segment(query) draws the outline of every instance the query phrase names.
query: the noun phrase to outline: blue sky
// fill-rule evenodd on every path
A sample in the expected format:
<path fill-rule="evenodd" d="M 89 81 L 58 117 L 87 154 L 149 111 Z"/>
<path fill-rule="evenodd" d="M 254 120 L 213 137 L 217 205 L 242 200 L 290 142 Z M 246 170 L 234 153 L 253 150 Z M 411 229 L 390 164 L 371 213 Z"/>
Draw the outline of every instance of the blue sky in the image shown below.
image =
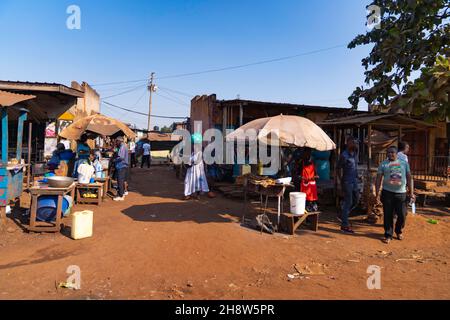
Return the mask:
<path fill-rule="evenodd" d="M 72 80 L 97 84 L 144 79 L 153 71 L 160 77 L 244 64 L 348 44 L 357 34 L 365 32 L 366 6 L 370 0 L 284 0 L 280 1 L 254 0 L 164 0 L 131 1 L 43 0 L 39 1 L 17 0 L 0 0 L 0 27 L 2 31 L 0 57 L 0 79 L 10 80 L 58 82 L 69 85 Z M 243 99 L 248 99 L 332 106 L 348 106 L 347 98 L 355 87 L 363 83 L 363 70 L 360 60 L 370 52 L 366 46 L 351 50 L 341 48 L 282 61 L 239 69 L 193 76 L 155 80 L 161 88 L 154 97 L 153 114 L 186 117 L 189 113 L 189 97 L 170 90 L 196 95 L 216 93 L 219 99 L 233 99 L 238 95 Z M 148 109 L 148 95 L 145 91 L 145 82 L 138 82 L 96 87 L 104 98 L 136 87 L 133 92 L 104 100 L 145 113 Z M 101 112 L 146 128 L 145 117 L 103 106 Z M 81 8 L 81 30 L 66 29 L 67 7 L 74 4 Z M 152 125 L 170 124 L 172 120 L 152 119 Z"/>

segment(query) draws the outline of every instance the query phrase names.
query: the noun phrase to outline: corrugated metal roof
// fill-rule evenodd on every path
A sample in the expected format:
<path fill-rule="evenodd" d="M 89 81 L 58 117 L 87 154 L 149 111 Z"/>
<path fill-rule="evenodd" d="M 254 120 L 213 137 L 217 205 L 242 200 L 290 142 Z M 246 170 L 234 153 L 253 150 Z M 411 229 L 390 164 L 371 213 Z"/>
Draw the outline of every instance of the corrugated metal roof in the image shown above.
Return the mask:
<path fill-rule="evenodd" d="M 0 89 L 3 90 L 15 91 L 20 92 L 31 91 L 54 92 L 58 92 L 62 94 L 70 95 L 76 97 L 84 97 L 84 92 L 74 88 L 69 87 L 65 85 L 56 83 L 36 82 L 12 81 L 4 80 L 0 80 Z"/>
<path fill-rule="evenodd" d="M 35 97 L 34 95 L 30 95 L 18 94 L 0 90 L 0 106 L 3 107 L 8 107 L 16 104 L 20 102 L 32 99 L 36 98 Z"/>
<path fill-rule="evenodd" d="M 320 106 L 300 104 L 286 103 L 272 102 L 268 102 L 252 100 L 235 99 L 233 100 L 220 100 L 216 101 L 220 104 L 229 105 L 241 105 L 246 106 L 253 105 L 263 105 L 277 107 L 283 107 L 296 108 L 312 110 L 329 111 L 351 111 L 351 107 L 345 108 L 340 107 L 324 106 Z M 361 113 L 365 113 L 365 111 L 355 111 Z"/>
<path fill-rule="evenodd" d="M 397 114 L 381 114 L 377 115 L 371 114 L 361 114 L 357 115 L 345 117 L 326 120 L 318 124 L 325 126 L 336 126 L 355 125 L 359 126 L 362 125 L 375 124 L 380 123 L 380 120 L 384 119 L 388 119 L 393 122 L 399 124 L 416 126 L 421 127 L 435 127 L 435 125 L 419 120 L 408 117 L 403 115 Z"/>

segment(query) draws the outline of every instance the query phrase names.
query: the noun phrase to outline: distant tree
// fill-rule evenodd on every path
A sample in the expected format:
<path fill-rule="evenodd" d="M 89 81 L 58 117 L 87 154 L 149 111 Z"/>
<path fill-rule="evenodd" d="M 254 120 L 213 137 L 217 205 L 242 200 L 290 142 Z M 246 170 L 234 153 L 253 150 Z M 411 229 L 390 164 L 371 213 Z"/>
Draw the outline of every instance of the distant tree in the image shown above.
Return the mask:
<path fill-rule="evenodd" d="M 153 129 L 153 131 L 160 131 L 160 130 L 159 126 L 154 126 Z"/>
<path fill-rule="evenodd" d="M 171 133 L 173 132 L 172 127 L 173 126 L 163 126 L 160 131 L 163 133 Z"/>
<path fill-rule="evenodd" d="M 408 114 L 425 115 L 427 119 L 444 118 L 450 115 L 449 101 L 450 89 L 450 0 L 374 0 L 371 5 L 377 6 L 382 10 L 378 26 L 363 35 L 359 35 L 347 46 L 351 49 L 361 45 L 374 44 L 370 55 L 362 60 L 362 64 L 365 68 L 365 87 L 357 87 L 348 99 L 354 108 L 358 106 L 360 99 L 364 99 L 367 103 L 387 107 L 394 111 L 403 110 Z M 372 17 L 373 11 L 368 17 Z"/>

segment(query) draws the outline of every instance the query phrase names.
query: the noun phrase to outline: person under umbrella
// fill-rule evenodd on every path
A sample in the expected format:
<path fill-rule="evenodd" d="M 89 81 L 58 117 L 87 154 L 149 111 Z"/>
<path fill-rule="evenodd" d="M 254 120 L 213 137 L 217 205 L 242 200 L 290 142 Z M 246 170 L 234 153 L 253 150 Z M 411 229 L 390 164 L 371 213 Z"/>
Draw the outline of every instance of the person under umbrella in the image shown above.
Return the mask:
<path fill-rule="evenodd" d="M 313 212 L 318 211 L 317 199 L 318 200 L 316 179 L 318 178 L 313 161 L 312 160 L 311 153 L 312 153 L 310 148 L 305 148 L 301 162 L 301 186 L 300 191 L 306 194 L 306 210 L 309 212 Z"/>

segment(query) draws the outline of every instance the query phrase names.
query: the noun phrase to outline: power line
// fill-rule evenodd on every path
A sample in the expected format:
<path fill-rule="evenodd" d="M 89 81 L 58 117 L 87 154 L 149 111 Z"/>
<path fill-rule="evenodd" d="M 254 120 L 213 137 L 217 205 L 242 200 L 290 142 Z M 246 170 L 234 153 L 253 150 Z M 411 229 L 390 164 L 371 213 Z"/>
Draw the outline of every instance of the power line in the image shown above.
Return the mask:
<path fill-rule="evenodd" d="M 321 49 L 316 50 L 283 57 L 255 62 L 246 64 L 232 66 L 220 68 L 206 70 L 198 72 L 194 72 L 181 74 L 166 76 L 157 78 L 160 80 L 163 79 L 168 79 L 184 77 L 203 74 L 223 71 L 237 69 L 258 65 L 281 61 L 296 58 L 302 56 L 310 55 L 327 51 L 343 47 L 348 47 L 345 45 L 338 45 L 332 47 Z"/>
<path fill-rule="evenodd" d="M 147 87 L 145 87 L 143 94 L 142 94 L 133 106 L 134 107 L 140 102 L 146 93 L 147 91 Z"/>
<path fill-rule="evenodd" d="M 275 62 L 292 59 L 303 56 L 305 56 L 332 50 L 339 48 L 348 47 L 344 44 L 334 46 L 296 54 L 272 59 L 264 60 L 251 63 L 225 67 L 212 69 L 196 72 L 178 74 L 166 76 L 155 78 L 156 79 L 168 79 L 184 77 L 203 74 L 224 71 L 238 69 L 247 67 Z M 139 80 L 122 81 L 105 83 L 95 84 L 91 85 L 96 87 L 100 86 L 104 86 L 117 84 L 134 83 L 148 81 L 148 79 L 137 79 Z"/>
<path fill-rule="evenodd" d="M 148 81 L 148 79 L 139 79 L 139 80 L 121 81 L 105 83 L 96 84 L 90 85 L 94 87 L 105 86 L 119 84 L 134 83 Z"/>
<path fill-rule="evenodd" d="M 170 97 L 165 96 L 160 93 L 156 92 L 155 93 L 155 94 L 165 99 L 176 103 L 182 106 L 188 107 L 190 106 L 189 104 L 178 101 Z"/>
<path fill-rule="evenodd" d="M 148 113 L 145 113 L 122 107 L 119 106 L 108 102 L 107 101 L 103 101 L 101 102 L 109 106 L 123 110 L 133 113 L 146 116 L 147 117 L 148 117 Z M 152 113 L 151 117 L 159 118 L 172 119 L 185 119 L 189 117 L 175 117 L 169 116 L 153 115 Z"/>
<path fill-rule="evenodd" d="M 195 96 L 196 95 L 191 94 L 176 90 L 165 87 L 158 86 L 158 88 L 159 88 L 163 90 L 173 92 L 178 94 L 181 95 L 191 98 Z"/>
<path fill-rule="evenodd" d="M 129 89 L 125 91 L 112 95 L 102 98 L 102 99 L 106 99 L 111 98 L 122 95 L 135 91 L 143 87 L 143 85 L 140 85 L 131 89 Z"/>
<path fill-rule="evenodd" d="M 161 89 L 165 94 L 169 95 L 169 97 L 166 97 L 160 94 L 160 96 L 165 97 L 163 98 L 168 98 L 170 97 L 177 101 L 178 101 L 179 104 L 184 105 L 189 105 L 186 101 L 182 100 L 177 96 L 176 96 L 173 94 L 169 92 L 164 89 L 162 89 L 159 87 L 157 88 Z"/>

